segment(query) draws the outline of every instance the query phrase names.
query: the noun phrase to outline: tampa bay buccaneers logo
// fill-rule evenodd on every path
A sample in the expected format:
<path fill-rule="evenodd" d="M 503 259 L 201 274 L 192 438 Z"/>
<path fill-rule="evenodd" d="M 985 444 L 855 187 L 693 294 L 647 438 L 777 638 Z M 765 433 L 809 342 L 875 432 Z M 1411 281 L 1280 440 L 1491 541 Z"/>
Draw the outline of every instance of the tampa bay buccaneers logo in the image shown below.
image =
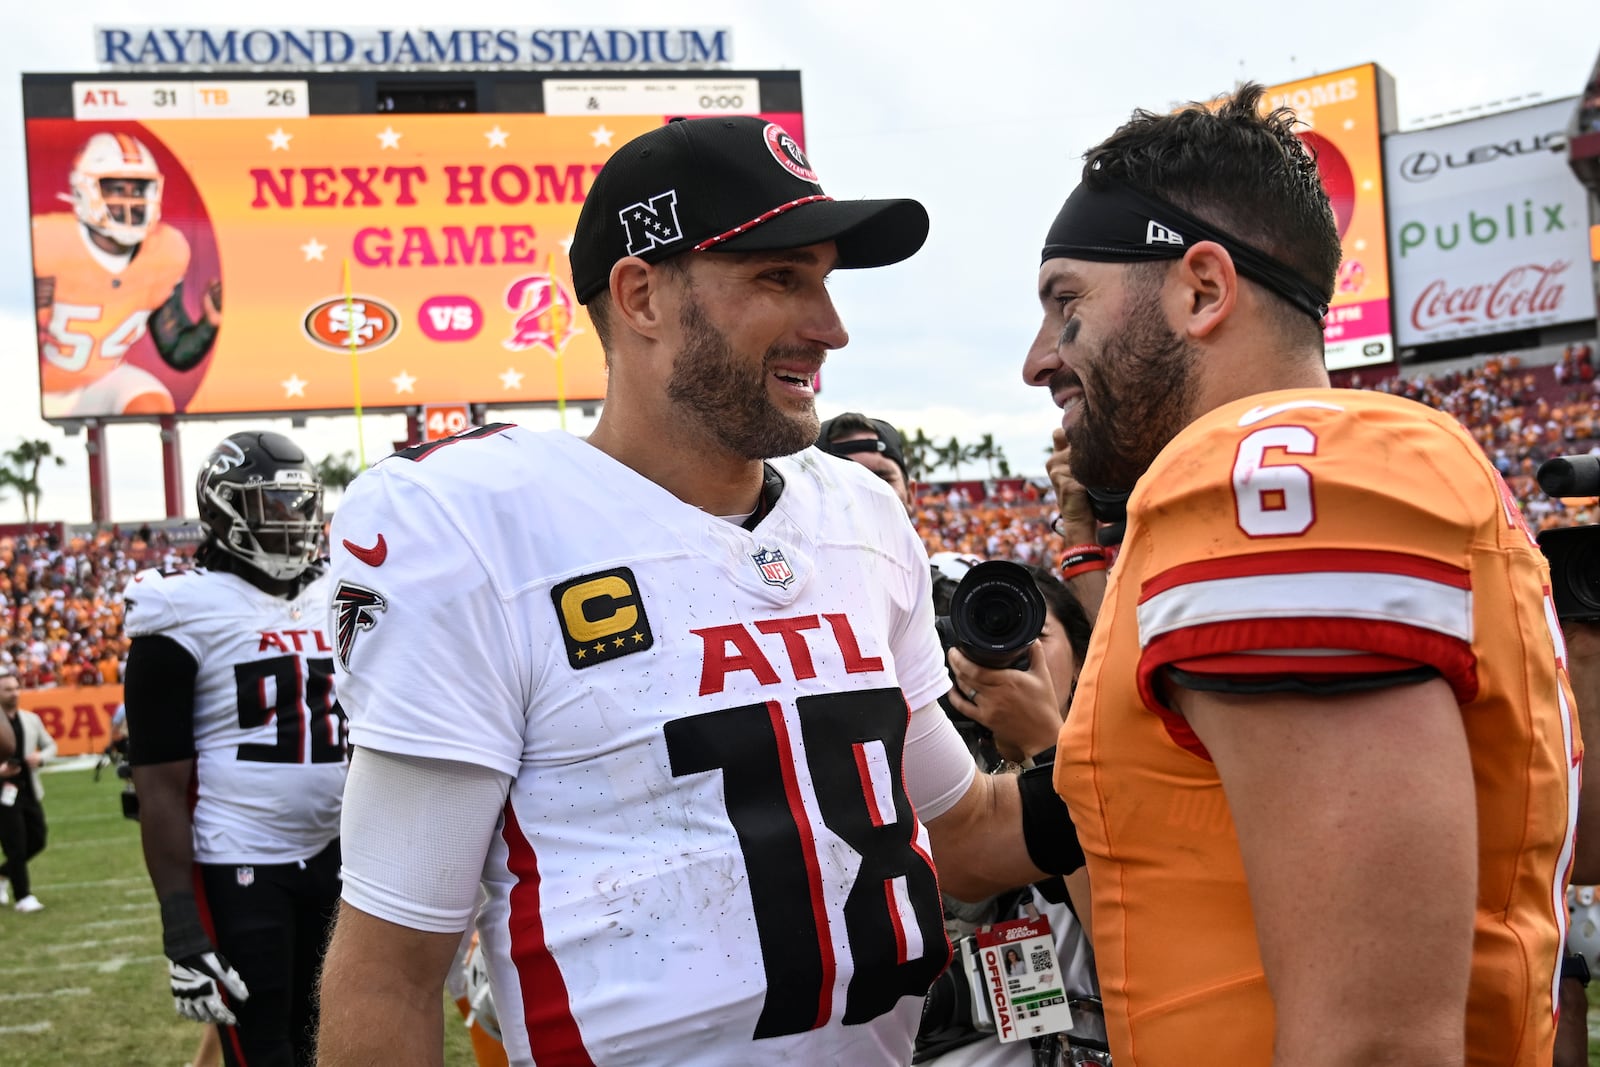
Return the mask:
<path fill-rule="evenodd" d="M 350 670 L 350 658 L 355 640 L 359 632 L 372 629 L 377 621 L 376 613 L 386 610 L 386 599 L 377 592 L 347 581 L 341 581 L 333 597 L 336 653 L 340 663 L 346 670 Z"/>
<path fill-rule="evenodd" d="M 505 308 L 518 314 L 514 322 L 512 335 L 501 342 L 510 351 L 522 351 L 536 347 L 545 348 L 551 356 L 560 354 L 572 337 L 584 331 L 575 324 L 578 304 L 562 281 L 547 274 L 534 274 L 517 279 L 508 289 L 505 299 Z"/>

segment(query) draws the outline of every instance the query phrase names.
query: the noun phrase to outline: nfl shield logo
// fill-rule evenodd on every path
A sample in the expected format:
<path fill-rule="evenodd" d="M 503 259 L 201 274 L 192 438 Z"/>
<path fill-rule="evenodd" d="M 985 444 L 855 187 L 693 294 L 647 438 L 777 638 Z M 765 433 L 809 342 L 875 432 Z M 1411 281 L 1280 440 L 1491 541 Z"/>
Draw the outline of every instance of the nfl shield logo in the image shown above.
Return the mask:
<path fill-rule="evenodd" d="M 780 588 L 784 588 L 795 580 L 795 575 L 785 558 L 780 550 L 763 547 L 751 557 L 758 567 L 765 583 Z"/>
<path fill-rule="evenodd" d="M 248 887 L 252 885 L 254 881 L 254 872 L 252 866 L 240 866 L 236 868 L 236 881 L 239 886 L 244 887 Z"/>

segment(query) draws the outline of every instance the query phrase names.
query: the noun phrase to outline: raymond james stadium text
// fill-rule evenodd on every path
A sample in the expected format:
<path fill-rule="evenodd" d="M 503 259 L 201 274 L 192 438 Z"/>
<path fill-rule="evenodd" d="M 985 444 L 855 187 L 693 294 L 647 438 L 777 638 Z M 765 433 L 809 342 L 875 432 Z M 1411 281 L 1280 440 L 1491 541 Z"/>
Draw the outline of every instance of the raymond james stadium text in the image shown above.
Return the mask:
<path fill-rule="evenodd" d="M 97 62 L 112 68 L 223 67 L 406 67 L 532 64 L 563 66 L 624 65 L 628 66 L 724 64 L 731 60 L 731 32 L 716 28 L 518 28 L 440 29 L 356 27 L 346 28 L 216 28 L 139 26 L 101 27 L 95 29 Z"/>

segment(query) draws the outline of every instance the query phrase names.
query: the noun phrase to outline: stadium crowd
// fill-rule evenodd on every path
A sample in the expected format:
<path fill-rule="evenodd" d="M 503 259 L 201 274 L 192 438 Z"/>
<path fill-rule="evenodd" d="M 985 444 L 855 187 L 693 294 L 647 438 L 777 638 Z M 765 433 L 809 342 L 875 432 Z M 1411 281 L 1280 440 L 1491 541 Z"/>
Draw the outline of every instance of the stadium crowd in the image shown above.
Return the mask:
<path fill-rule="evenodd" d="M 60 686 L 113 684 L 121 681 L 129 643 L 123 632 L 123 587 L 130 575 L 148 566 L 177 567 L 187 558 L 188 549 L 172 542 L 165 533 L 143 528 L 130 534 L 117 529 L 66 536 L 52 530 L 0 538 L 0 669 L 15 671 L 24 690 Z"/>
<path fill-rule="evenodd" d="M 122 588 L 128 577 L 145 566 L 182 567 L 193 547 L 145 526 L 132 533 L 115 528 L 95 533 L 37 533 L 0 538 L 0 667 L 17 670 L 25 689 L 121 682 L 128 642 L 122 631 Z M 1539 488 L 1533 476 L 1541 462 L 1555 455 L 1600 452 L 1600 379 L 1597 375 L 1592 344 L 1569 345 L 1556 364 L 1526 368 L 1516 356 L 1491 356 L 1472 368 L 1439 374 L 1393 375 L 1369 384 L 1352 375 L 1350 385 L 1408 397 L 1456 416 L 1475 437 L 1505 477 L 1533 529 L 1600 522 L 1597 502 L 1550 499 Z M 919 485 L 913 505 L 915 522 L 929 553 L 943 552 L 1048 565 L 1058 547 L 1050 526 L 1056 507 L 1048 491 L 1028 480 Z"/>

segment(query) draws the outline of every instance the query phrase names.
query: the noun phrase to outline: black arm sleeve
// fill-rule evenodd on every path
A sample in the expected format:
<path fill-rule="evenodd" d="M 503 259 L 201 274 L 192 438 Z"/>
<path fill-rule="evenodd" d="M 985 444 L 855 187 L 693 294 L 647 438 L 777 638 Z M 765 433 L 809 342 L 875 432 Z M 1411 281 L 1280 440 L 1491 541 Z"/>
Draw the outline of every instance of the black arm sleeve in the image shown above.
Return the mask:
<path fill-rule="evenodd" d="M 188 370 L 198 364 L 209 352 L 218 330 L 202 319 L 198 322 L 190 320 L 183 304 L 183 283 L 179 282 L 168 299 L 156 312 L 150 322 L 152 341 L 164 361 L 175 370 Z"/>
<path fill-rule="evenodd" d="M 188 651 L 171 638 L 161 635 L 135 637 L 130 644 L 124 687 L 124 700 L 127 719 L 130 765 L 141 766 L 192 759 L 196 753 L 193 728 L 195 684 L 199 666 Z"/>

